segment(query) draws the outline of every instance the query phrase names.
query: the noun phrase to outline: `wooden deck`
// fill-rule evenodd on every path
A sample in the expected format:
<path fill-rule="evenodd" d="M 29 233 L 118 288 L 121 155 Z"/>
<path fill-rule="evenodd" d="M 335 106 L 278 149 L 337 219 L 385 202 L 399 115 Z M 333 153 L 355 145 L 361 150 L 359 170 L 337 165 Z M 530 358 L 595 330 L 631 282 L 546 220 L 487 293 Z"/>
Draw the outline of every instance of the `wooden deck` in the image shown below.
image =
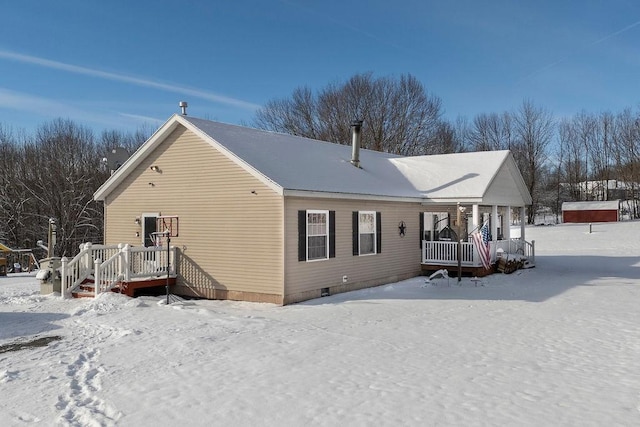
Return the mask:
<path fill-rule="evenodd" d="M 120 282 L 110 291 L 114 292 L 124 294 L 130 297 L 136 297 L 137 290 L 164 287 L 167 283 L 167 277 L 162 278 L 156 278 L 132 280 L 128 282 Z M 93 281 L 87 280 L 81 285 L 80 285 L 77 291 L 72 292 L 72 296 L 75 298 L 93 298 L 95 295 L 95 289 Z M 172 286 L 176 284 L 176 277 L 169 277 L 169 286 Z"/>
<path fill-rule="evenodd" d="M 112 289 L 113 292 L 118 292 L 126 295 L 130 297 L 136 297 L 136 290 L 150 288 L 166 286 L 168 281 L 170 286 L 176 285 L 176 278 L 171 276 L 168 280 L 165 276 L 165 278 L 158 278 L 143 280 L 138 280 L 126 282 L 120 282 L 117 286 Z"/>

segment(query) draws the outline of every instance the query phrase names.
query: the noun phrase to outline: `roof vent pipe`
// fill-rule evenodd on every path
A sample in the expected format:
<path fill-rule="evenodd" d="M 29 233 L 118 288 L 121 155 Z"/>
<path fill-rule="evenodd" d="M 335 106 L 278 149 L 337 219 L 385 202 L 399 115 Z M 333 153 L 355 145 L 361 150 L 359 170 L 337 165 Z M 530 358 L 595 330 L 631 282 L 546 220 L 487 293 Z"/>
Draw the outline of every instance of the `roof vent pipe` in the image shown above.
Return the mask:
<path fill-rule="evenodd" d="M 359 156 L 361 141 L 361 129 L 363 121 L 361 120 L 355 120 L 351 122 L 352 134 L 352 156 L 351 163 L 356 167 L 360 168 L 360 161 Z"/>
<path fill-rule="evenodd" d="M 188 106 L 188 103 L 185 101 L 181 101 L 179 102 L 179 106 L 181 109 L 181 114 L 184 116 L 188 115 L 187 114 L 186 110 Z"/>

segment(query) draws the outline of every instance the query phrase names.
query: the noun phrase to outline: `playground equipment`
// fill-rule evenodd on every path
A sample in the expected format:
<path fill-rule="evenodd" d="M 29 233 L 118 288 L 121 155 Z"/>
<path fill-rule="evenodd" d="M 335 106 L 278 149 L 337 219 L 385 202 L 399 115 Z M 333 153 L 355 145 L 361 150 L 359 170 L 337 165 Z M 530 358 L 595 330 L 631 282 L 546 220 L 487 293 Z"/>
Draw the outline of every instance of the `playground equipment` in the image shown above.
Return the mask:
<path fill-rule="evenodd" d="M 39 264 L 32 252 L 32 249 L 13 249 L 1 243 L 0 244 L 0 276 L 5 276 L 9 273 L 16 272 L 30 272 L 39 268 Z"/>

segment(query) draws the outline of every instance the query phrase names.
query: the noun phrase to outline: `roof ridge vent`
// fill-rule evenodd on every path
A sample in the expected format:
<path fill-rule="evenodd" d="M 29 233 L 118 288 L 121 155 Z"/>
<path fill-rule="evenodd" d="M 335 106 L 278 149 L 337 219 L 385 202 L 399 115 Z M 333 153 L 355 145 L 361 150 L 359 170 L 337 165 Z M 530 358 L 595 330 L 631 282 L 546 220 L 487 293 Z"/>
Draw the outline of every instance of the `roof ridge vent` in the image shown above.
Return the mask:
<path fill-rule="evenodd" d="M 179 106 L 181 109 L 181 115 L 186 116 L 187 114 L 186 110 L 188 106 L 188 103 L 185 101 L 181 101 L 179 102 Z"/>

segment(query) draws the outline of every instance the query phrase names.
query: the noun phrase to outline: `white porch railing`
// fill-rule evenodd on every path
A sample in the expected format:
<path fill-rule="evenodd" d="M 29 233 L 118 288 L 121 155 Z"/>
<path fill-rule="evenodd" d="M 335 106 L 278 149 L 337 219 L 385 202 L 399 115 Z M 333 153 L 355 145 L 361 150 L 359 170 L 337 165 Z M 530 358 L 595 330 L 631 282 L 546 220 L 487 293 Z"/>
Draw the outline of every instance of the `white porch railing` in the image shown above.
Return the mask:
<path fill-rule="evenodd" d="M 508 240 L 503 240 L 495 242 L 490 242 L 496 244 L 495 247 L 492 251 L 492 261 L 494 261 L 496 252 L 497 249 L 501 249 L 507 254 L 515 254 L 523 256 L 532 264 L 535 264 L 535 241 L 530 242 L 517 238 L 513 238 Z"/>
<path fill-rule="evenodd" d="M 93 245 L 90 243 L 86 243 L 80 246 L 80 252 L 70 261 L 64 256 L 61 261 L 61 292 L 63 296 L 68 296 L 71 290 L 77 287 L 86 279 L 93 274 L 94 262 L 97 259 L 105 259 L 109 258 L 119 251 L 118 245 Z"/>
<path fill-rule="evenodd" d="M 450 265 L 458 265 L 458 243 L 447 241 L 429 241 L 423 240 L 422 257 L 422 264 Z M 477 257 L 474 244 L 470 242 L 461 242 L 462 262 L 462 266 L 476 266 L 474 261 Z"/>
<path fill-rule="evenodd" d="M 156 247 L 137 247 L 126 244 L 114 245 L 94 245 L 88 243 L 80 246 L 80 252 L 70 261 L 66 257 L 61 259 L 61 292 L 64 297 L 69 297 L 72 291 L 82 284 L 85 280 L 93 276 L 96 296 L 102 292 L 109 291 L 118 281 L 129 281 L 136 278 L 148 278 L 161 276 L 167 274 L 167 265 L 169 265 L 169 274 L 175 276 L 176 272 L 176 248 Z"/>
<path fill-rule="evenodd" d="M 422 249 L 422 263 L 436 265 L 458 265 L 458 243 L 447 241 L 429 241 L 423 240 Z M 496 252 L 499 248 L 507 254 L 518 254 L 524 256 L 533 263 L 535 262 L 535 242 L 529 242 L 519 239 L 510 239 L 493 242 L 490 242 L 490 254 L 492 263 L 496 262 Z M 475 246 L 472 242 L 461 242 L 461 266 L 466 267 L 480 267 L 482 264 Z"/>

